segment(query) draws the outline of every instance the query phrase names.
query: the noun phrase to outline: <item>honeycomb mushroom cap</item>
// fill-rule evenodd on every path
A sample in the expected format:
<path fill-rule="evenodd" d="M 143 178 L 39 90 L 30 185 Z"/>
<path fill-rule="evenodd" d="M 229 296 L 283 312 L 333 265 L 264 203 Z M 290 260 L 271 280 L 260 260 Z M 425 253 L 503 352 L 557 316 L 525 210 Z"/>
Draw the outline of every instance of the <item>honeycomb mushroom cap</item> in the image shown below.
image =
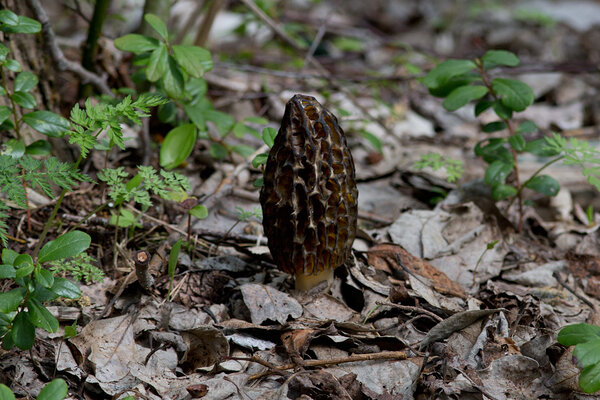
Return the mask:
<path fill-rule="evenodd" d="M 259 196 L 263 212 L 263 224 L 270 251 L 277 266 L 282 270 L 296 275 L 297 280 L 302 277 L 324 274 L 330 278 L 335 268 L 343 264 L 351 253 L 351 248 L 356 232 L 358 191 L 356 186 L 354 163 L 343 132 L 335 116 L 325 109 L 314 97 L 297 94 L 287 103 L 281 126 L 268 157 L 264 175 L 264 185 Z"/>

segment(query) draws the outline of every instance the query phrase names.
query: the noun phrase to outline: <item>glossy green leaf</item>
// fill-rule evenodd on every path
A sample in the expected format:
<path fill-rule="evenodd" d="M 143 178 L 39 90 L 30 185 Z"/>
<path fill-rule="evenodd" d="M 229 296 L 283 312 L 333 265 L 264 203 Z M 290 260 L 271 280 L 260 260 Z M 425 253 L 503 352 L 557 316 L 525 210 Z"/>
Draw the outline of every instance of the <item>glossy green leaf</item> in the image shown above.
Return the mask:
<path fill-rule="evenodd" d="M 277 136 L 278 132 L 277 130 L 271 127 L 265 127 L 262 132 L 262 136 L 263 140 L 268 147 L 271 149 L 274 144 L 275 137 Z"/>
<path fill-rule="evenodd" d="M 45 111 L 34 111 L 23 115 L 23 121 L 28 125 L 37 131 L 51 137 L 62 137 L 70 128 L 70 122 L 62 116 L 49 111 Z"/>
<path fill-rule="evenodd" d="M 474 112 L 475 116 L 478 116 L 491 107 L 494 103 L 493 101 L 486 100 L 482 100 L 478 102 L 477 102 L 475 106 Z"/>
<path fill-rule="evenodd" d="M 18 348 L 22 350 L 26 350 L 30 349 L 33 345 L 35 337 L 35 328 L 30 319 L 28 313 L 24 312 L 19 312 L 15 318 L 13 322 L 13 326 L 11 332 L 12 339 L 14 343 Z"/>
<path fill-rule="evenodd" d="M 14 311 L 16 311 L 21 302 L 23 301 L 26 291 L 25 289 L 20 287 L 11 290 L 0 294 L 0 313 L 8 313 Z"/>
<path fill-rule="evenodd" d="M 174 98 L 179 99 L 183 98 L 184 92 L 184 79 L 182 74 L 176 62 L 170 54 L 168 57 L 168 66 L 163 77 L 162 82 L 164 88 L 166 92 L 169 96 Z"/>
<path fill-rule="evenodd" d="M 72 231 L 60 236 L 44 245 L 41 250 L 38 257 L 38 262 L 42 263 L 75 256 L 80 254 L 88 248 L 91 242 L 90 236 L 86 233 L 79 231 Z"/>
<path fill-rule="evenodd" d="M 442 104 L 448 111 L 454 111 L 462 107 L 471 101 L 476 100 L 482 97 L 488 93 L 487 87 L 478 85 L 471 85 L 467 86 L 462 86 L 455 89 L 449 94 Z"/>
<path fill-rule="evenodd" d="M 0 264 L 0 279 L 13 278 L 17 277 L 16 276 L 16 269 L 11 265 L 6 264 L 2 264 L 1 266 Z M 0 312 L 2 312 L 1 309 Z"/>
<path fill-rule="evenodd" d="M 60 296 L 71 299 L 78 299 L 81 295 L 81 291 L 77 285 L 67 279 L 59 277 L 54 277 L 54 284 L 50 290 L 57 295 Z"/>
<path fill-rule="evenodd" d="M 260 153 L 262 154 L 258 154 L 252 161 L 252 164 L 254 168 L 258 168 L 261 165 L 266 164 L 268 158 L 268 154 L 266 153 Z"/>
<path fill-rule="evenodd" d="M 7 33 L 37 33 L 41 31 L 41 24 L 37 21 L 31 18 L 23 16 L 18 16 L 18 20 L 17 24 L 11 25 L 0 25 L 0 31 Z"/>
<path fill-rule="evenodd" d="M 19 20 L 18 15 L 11 11 L 7 9 L 2 9 L 4 10 L 0 10 L 0 23 L 6 24 L 9 25 L 17 25 Z"/>
<path fill-rule="evenodd" d="M 200 130 L 206 130 L 206 121 L 204 115 L 204 111 L 201 106 L 197 105 L 186 104 L 184 106 L 184 110 L 186 114 L 190 119 L 190 121 L 194 123 Z"/>
<path fill-rule="evenodd" d="M 515 150 L 519 152 L 521 152 L 525 149 L 526 143 L 526 142 L 522 135 L 517 133 L 518 134 L 511 135 L 508 140 L 509 143 L 511 147 Z"/>
<path fill-rule="evenodd" d="M 15 400 L 15 397 L 12 391 L 5 385 L 4 384 L 0 384 L 0 400 Z M 7 10 L 3 10 L 1 11 L 5 11 Z"/>
<path fill-rule="evenodd" d="M 168 39 L 168 35 L 167 28 L 164 22 L 157 16 L 149 13 L 144 16 L 144 20 L 164 39 Z"/>
<path fill-rule="evenodd" d="M 127 34 L 127 35 L 117 38 L 114 42 L 116 48 L 122 51 L 132 52 L 136 54 L 153 51 L 155 49 L 159 46 L 160 42 L 156 39 L 146 36 L 138 34 Z"/>
<path fill-rule="evenodd" d="M 484 67 L 486 70 L 494 67 L 500 65 L 513 67 L 517 66 L 520 62 L 518 58 L 514 53 L 504 50 L 491 50 L 486 52 L 482 59 L 484 63 Z"/>
<path fill-rule="evenodd" d="M 49 142 L 45 140 L 38 140 L 25 147 L 25 152 L 30 155 L 47 156 L 51 154 L 51 146 Z"/>
<path fill-rule="evenodd" d="M 208 215 L 208 209 L 203 205 L 195 205 L 189 212 L 191 215 L 199 219 L 203 219 L 207 217 Z"/>
<path fill-rule="evenodd" d="M 50 313 L 48 309 L 41 304 L 38 300 L 34 298 L 30 298 L 27 302 L 27 306 L 29 311 L 30 320 L 34 325 L 51 333 L 57 332 L 59 327 L 58 320 Z"/>
<path fill-rule="evenodd" d="M 11 139 L 4 143 L 4 151 L 2 151 L 2 154 L 8 155 L 12 157 L 17 159 L 22 157 L 25 153 L 26 148 L 24 144 L 21 140 L 15 139 Z"/>
<path fill-rule="evenodd" d="M 37 400 L 64 400 L 68 393 L 68 387 L 66 383 L 63 379 L 58 378 L 53 380 L 49 383 L 45 385 L 36 399 Z"/>
<path fill-rule="evenodd" d="M 24 264 L 16 270 L 16 279 L 22 278 L 29 275 L 33 272 L 34 268 L 34 265 L 30 264 Z"/>
<path fill-rule="evenodd" d="M 538 129 L 537 125 L 534 122 L 530 121 L 523 121 L 518 127 L 516 130 L 517 133 L 532 133 L 537 131 Z"/>
<path fill-rule="evenodd" d="M 470 71 L 476 68 L 475 62 L 468 60 L 448 60 L 439 64 L 433 69 L 422 79 L 422 83 L 429 89 L 435 89 L 443 86 L 452 78 Z"/>
<path fill-rule="evenodd" d="M 201 78 L 196 78 L 192 77 L 186 82 L 185 86 L 185 90 L 193 97 L 201 97 L 205 95 L 207 91 L 207 85 L 205 80 Z"/>
<path fill-rule="evenodd" d="M 212 157 L 216 159 L 222 159 L 226 157 L 227 157 L 228 153 L 227 149 L 221 144 L 216 142 L 212 142 L 210 146 L 209 151 Z"/>
<path fill-rule="evenodd" d="M 6 59 L 6 57 L 9 53 L 9 49 L 4 44 L 0 43 L 0 62 L 4 62 Z M 4 92 L 4 88 L 2 88 Z M 0 11 L 2 11 L 1 9 Z"/>
<path fill-rule="evenodd" d="M 168 50 L 165 44 L 161 43 L 157 49 L 153 50 L 149 58 L 146 70 L 146 74 L 147 78 L 150 82 L 154 82 L 162 78 L 166 71 L 168 67 Z"/>
<path fill-rule="evenodd" d="M 203 76 L 205 72 L 210 71 L 213 65 L 210 52 L 203 48 L 196 46 L 173 45 L 172 48 L 174 57 L 184 70 L 192 77 L 199 78 Z"/>
<path fill-rule="evenodd" d="M 491 186 L 495 186 L 504 183 L 505 179 L 510 173 L 513 169 L 514 165 L 512 163 L 508 163 L 502 160 L 496 160 L 490 164 L 487 168 L 485 172 L 484 179 L 485 183 Z"/>
<path fill-rule="evenodd" d="M 163 168 L 170 169 L 174 168 L 183 162 L 192 153 L 196 139 L 196 133 L 197 129 L 194 124 L 185 124 L 172 129 L 165 138 L 160 150 L 160 164 Z"/>
<path fill-rule="evenodd" d="M 22 70 L 21 66 L 19 62 L 13 59 L 8 59 L 3 63 L 3 67 L 13 72 L 19 72 Z"/>
<path fill-rule="evenodd" d="M 561 344 L 566 346 L 570 346 L 594 340 L 600 339 L 600 326 L 593 325 L 585 323 L 579 323 L 566 326 L 560 330 L 557 337 L 557 341 Z"/>
<path fill-rule="evenodd" d="M 35 108 L 37 104 L 35 98 L 29 93 L 20 91 L 16 91 L 9 97 L 11 97 L 13 101 L 23 108 L 27 109 L 31 109 Z"/>
<path fill-rule="evenodd" d="M 482 131 L 486 133 L 491 133 L 499 131 L 506 129 L 506 125 L 504 121 L 495 121 L 486 124 L 482 127 Z"/>
<path fill-rule="evenodd" d="M 12 113 L 11 109 L 7 106 L 0 106 L 0 124 L 4 122 L 7 118 L 9 118 Z"/>
<path fill-rule="evenodd" d="M 511 119 L 513 114 L 513 111 L 509 108 L 504 105 L 501 100 L 499 101 L 494 101 L 492 105 L 494 111 L 499 118 L 504 119 Z"/>
<path fill-rule="evenodd" d="M 582 390 L 587 393 L 593 393 L 600 390 L 600 363 L 596 363 L 598 364 L 591 365 L 583 369 L 580 375 L 579 380 L 579 385 Z M 598 351 L 598 345 L 596 345 L 595 351 Z"/>
<path fill-rule="evenodd" d="M 46 288 L 50 288 L 53 286 L 54 282 L 54 276 L 51 271 L 48 270 L 43 268 L 36 268 L 34 272 L 34 276 L 37 282 L 42 286 Z"/>
<path fill-rule="evenodd" d="M 2 251 L 2 259 L 3 263 L 7 264 L 14 265 L 14 262 L 19 255 L 18 253 L 13 250 L 6 248 L 5 247 Z"/>
<path fill-rule="evenodd" d="M 516 195 L 518 190 L 514 187 L 509 185 L 504 184 L 500 184 L 493 187 L 492 188 L 492 197 L 497 201 L 499 201 Z"/>
<path fill-rule="evenodd" d="M 28 71 L 23 71 L 18 74 L 15 80 L 14 85 L 14 91 L 21 91 L 28 92 L 34 88 L 38 82 L 38 77 L 34 74 Z"/>
<path fill-rule="evenodd" d="M 560 184 L 556 179 L 551 177 L 547 175 L 540 175 L 536 176 L 525 184 L 526 187 L 548 196 L 555 196 L 560 189 Z"/>
<path fill-rule="evenodd" d="M 177 240 L 177 241 L 172 247 L 169 255 L 168 268 L 168 277 L 173 278 L 178 263 L 178 259 L 182 242 L 181 238 Z"/>
<path fill-rule="evenodd" d="M 534 94 L 531 88 L 524 83 L 516 80 L 501 78 L 497 78 L 492 81 L 492 88 L 501 98 L 502 104 L 514 111 L 522 111 L 534 102 Z"/>

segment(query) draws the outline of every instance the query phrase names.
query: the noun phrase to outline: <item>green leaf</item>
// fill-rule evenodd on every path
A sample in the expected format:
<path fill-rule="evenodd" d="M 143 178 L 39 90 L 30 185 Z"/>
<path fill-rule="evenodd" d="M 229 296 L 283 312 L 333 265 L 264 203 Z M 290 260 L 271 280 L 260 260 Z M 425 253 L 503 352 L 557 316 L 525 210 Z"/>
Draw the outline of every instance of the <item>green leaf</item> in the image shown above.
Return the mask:
<path fill-rule="evenodd" d="M 184 104 L 184 110 L 190 121 L 194 123 L 200 130 L 206 130 L 206 121 L 204 115 L 204 110 L 198 105 Z"/>
<path fill-rule="evenodd" d="M 26 109 L 31 109 L 35 108 L 37 103 L 36 102 L 35 98 L 29 93 L 21 91 L 16 91 L 10 96 L 14 102 Z"/>
<path fill-rule="evenodd" d="M 171 278 L 175 277 L 174 276 L 175 270 L 177 266 L 180 249 L 182 242 L 181 238 L 173 245 L 169 255 L 168 268 L 168 276 Z"/>
<path fill-rule="evenodd" d="M 263 177 L 259 177 L 261 178 L 257 178 L 253 183 L 253 186 L 259 188 L 264 186 L 264 179 Z"/>
<path fill-rule="evenodd" d="M 265 164 L 266 164 L 268 158 L 268 154 L 266 153 L 260 153 L 262 154 L 258 154 L 252 161 L 252 164 L 254 168 L 258 168 L 258 166 Z"/>
<path fill-rule="evenodd" d="M 183 162 L 191 153 L 194 147 L 196 136 L 196 126 L 193 124 L 185 124 L 172 129 L 165 138 L 160 150 L 160 164 L 163 168 L 170 169 L 174 168 Z"/>
<path fill-rule="evenodd" d="M 494 67 L 500 65 L 508 66 L 513 67 L 519 65 L 519 60 L 517 56 L 513 53 L 508 51 L 502 50 L 490 50 L 481 58 L 484 63 L 484 67 L 486 70 Z"/>
<path fill-rule="evenodd" d="M 513 111 L 509 108 L 504 105 L 501 100 L 497 101 L 494 101 L 493 106 L 494 111 L 499 118 L 504 119 L 511 119 L 512 117 Z"/>
<path fill-rule="evenodd" d="M 0 124 L 4 122 L 7 118 L 9 118 L 12 113 L 12 111 L 9 107 L 5 106 L 0 106 Z"/>
<path fill-rule="evenodd" d="M 7 54 L 8 56 L 9 51 L 8 46 L 7 48 L 4 44 L 0 43 L 0 62 L 4 62 L 6 59 Z M 5 94 L 5 91 L 3 87 L 2 89 Z M 2 11 L 1 9 L 0 11 Z"/>
<path fill-rule="evenodd" d="M 14 262 L 19 255 L 18 253 L 13 250 L 6 248 L 5 247 L 2 251 L 2 259 L 3 263 L 7 264 L 14 265 Z"/>
<path fill-rule="evenodd" d="M 11 265 L 4 264 L 0 265 L 0 279 L 13 278 L 17 277 L 16 276 L 16 271 L 14 267 Z M 1 309 L 0 312 L 2 312 Z"/>
<path fill-rule="evenodd" d="M 561 345 L 570 346 L 594 340 L 600 339 L 600 326 L 583 323 L 579 323 L 566 326 L 559 331 L 557 340 Z"/>
<path fill-rule="evenodd" d="M 26 147 L 25 153 L 31 155 L 43 156 L 47 156 L 51 154 L 51 146 L 49 142 L 45 140 L 37 140 Z"/>
<path fill-rule="evenodd" d="M 207 85 L 205 80 L 201 78 L 195 78 L 191 77 L 188 81 L 185 86 L 186 91 L 193 97 L 201 97 L 205 95 L 207 91 Z"/>
<path fill-rule="evenodd" d="M 3 64 L 4 68 L 5 68 L 13 72 L 18 72 L 22 70 L 21 66 L 19 62 L 13 59 L 7 59 Z"/>
<path fill-rule="evenodd" d="M 11 11 L 7 9 L 2 9 L 4 10 L 0 10 L 0 23 L 6 24 L 9 25 L 17 25 L 19 20 L 18 15 Z"/>
<path fill-rule="evenodd" d="M 212 70 L 213 65 L 210 52 L 203 48 L 196 46 L 173 45 L 172 48 L 174 57 L 184 70 L 192 77 L 199 78 L 203 76 L 205 72 Z"/>
<path fill-rule="evenodd" d="M 24 264 L 24 265 L 20 267 L 16 270 L 16 274 L 15 278 L 17 279 L 22 278 L 29 275 L 33 272 L 34 268 L 34 265 L 30 264 Z"/>
<path fill-rule="evenodd" d="M 525 149 L 525 151 L 542 157 L 547 157 L 554 156 L 560 154 L 560 151 L 556 150 L 557 149 L 548 148 L 548 144 L 545 138 L 538 139 L 527 142 Z"/>
<path fill-rule="evenodd" d="M 152 51 L 157 48 L 161 44 L 158 40 L 150 37 L 138 34 L 128 34 L 116 39 L 114 42 L 115 47 L 122 51 L 134 52 L 132 53 L 138 54 Z"/>
<path fill-rule="evenodd" d="M 245 158 L 249 157 L 250 156 L 255 152 L 255 148 L 245 145 L 235 145 L 231 147 L 231 151 L 240 155 Z"/>
<path fill-rule="evenodd" d="M 38 262 L 42 263 L 75 256 L 81 253 L 87 249 L 91 243 L 91 239 L 89 235 L 80 231 L 72 231 L 58 237 L 54 240 L 47 243 L 42 247 L 38 257 Z"/>
<path fill-rule="evenodd" d="M 587 393 L 593 393 L 600 390 L 600 363 L 598 363 L 583 369 L 580 375 L 579 380 L 579 385 L 582 390 Z"/>
<path fill-rule="evenodd" d="M 255 116 L 250 116 L 252 117 L 248 117 L 244 118 L 244 121 L 250 123 L 261 125 L 269 124 L 267 123 L 269 122 L 266 118 Z"/>
<path fill-rule="evenodd" d="M 502 104 L 514 111 L 522 111 L 532 104 L 534 99 L 534 94 L 531 88 L 524 83 L 516 80 L 501 78 L 497 78 L 492 81 L 492 88 L 501 98 Z"/>
<path fill-rule="evenodd" d="M 378 153 L 382 154 L 383 150 L 382 149 L 382 144 L 380 140 L 377 136 L 366 130 L 362 129 L 361 128 L 360 133 L 375 149 Z"/>
<path fill-rule="evenodd" d="M 7 33 L 37 33 L 41 31 L 41 24 L 37 21 L 31 18 L 23 16 L 18 16 L 18 21 L 16 25 L 4 25 L 0 26 L 0 31 Z"/>
<path fill-rule="evenodd" d="M 216 125 L 217 129 L 222 136 L 228 133 L 233 127 L 235 121 L 231 115 L 215 110 L 206 110 L 204 113 L 205 119 L 212 122 Z"/>
<path fill-rule="evenodd" d="M 504 121 L 495 121 L 486 124 L 482 127 L 482 131 L 486 133 L 491 133 L 499 131 L 506 129 L 506 125 Z"/>
<path fill-rule="evenodd" d="M 485 183 L 490 186 L 493 187 L 497 185 L 502 184 L 513 169 L 514 165 L 512 163 L 508 163 L 503 160 L 496 160 L 489 165 L 485 172 L 484 179 Z"/>
<path fill-rule="evenodd" d="M 77 285 L 67 279 L 59 277 L 54 277 L 54 284 L 50 290 L 57 295 L 60 296 L 71 299 L 78 299 L 81 295 L 81 291 Z"/>
<path fill-rule="evenodd" d="M 25 288 L 16 288 L 4 293 L 0 293 L 0 313 L 8 313 L 16 310 L 23 300 L 26 292 Z"/>
<path fill-rule="evenodd" d="M 526 144 L 526 142 L 522 135 L 517 133 L 518 134 L 511 135 L 508 140 L 508 141 L 512 148 L 518 152 L 522 152 L 525 148 Z"/>
<path fill-rule="evenodd" d="M 435 89 L 443 86 L 452 78 L 470 71 L 471 70 L 476 68 L 475 62 L 468 60 L 454 60 L 445 61 L 439 64 L 433 69 L 422 79 L 422 83 L 429 89 Z"/>
<path fill-rule="evenodd" d="M 149 13 L 144 16 L 144 20 L 164 39 L 168 39 L 168 35 L 167 28 L 164 22 L 157 16 Z"/>
<path fill-rule="evenodd" d="M 33 260 L 31 256 L 27 254 L 19 254 L 15 259 L 13 264 L 14 266 L 19 268 L 24 266 L 33 265 Z"/>
<path fill-rule="evenodd" d="M 221 144 L 216 142 L 212 142 L 210 146 L 209 151 L 212 157 L 216 159 L 222 159 L 226 157 L 227 157 L 228 153 L 227 149 Z"/>
<path fill-rule="evenodd" d="M 448 111 L 454 111 L 462 107 L 472 100 L 476 100 L 482 97 L 488 93 L 488 88 L 484 86 L 476 85 L 468 86 L 462 86 L 455 89 L 449 94 L 442 104 Z"/>
<path fill-rule="evenodd" d="M 36 399 L 37 400 L 64 400 L 68 393 L 68 387 L 63 379 L 58 378 L 53 380 L 49 383 L 45 385 Z"/>
<path fill-rule="evenodd" d="M 4 384 L 0 384 L 0 400 L 15 400 L 15 397 L 12 391 L 5 385 Z M 8 11 L 6 10 L 0 10 L 3 11 Z"/>
<path fill-rule="evenodd" d="M 509 185 L 504 184 L 500 184 L 495 186 L 492 188 L 492 197 L 497 201 L 499 201 L 516 195 L 518 190 L 514 187 Z"/>
<path fill-rule="evenodd" d="M 277 136 L 278 132 L 277 130 L 271 127 L 267 127 L 263 129 L 262 133 L 262 137 L 265 144 L 270 148 L 272 148 L 274 143 L 275 137 Z"/>
<path fill-rule="evenodd" d="M 530 121 L 523 121 L 518 127 L 516 130 L 517 133 L 532 133 L 537 131 L 538 129 L 537 125 L 534 122 Z"/>
<path fill-rule="evenodd" d="M 74 325 L 69 325 L 65 326 L 64 331 L 64 337 L 67 338 L 71 338 L 76 336 L 77 334 L 76 325 L 76 321 L 72 324 Z"/>
<path fill-rule="evenodd" d="M 526 183 L 525 186 L 531 189 L 543 194 L 547 196 L 555 196 L 560 189 L 560 184 L 556 179 L 551 177 L 547 175 L 538 175 L 533 178 Z"/>
<path fill-rule="evenodd" d="M 38 300 L 34 298 L 30 298 L 27 302 L 27 306 L 29 311 L 30 320 L 34 325 L 51 333 L 57 332 L 59 327 L 58 320 L 49 312 L 47 308 L 42 305 Z"/>
<path fill-rule="evenodd" d="M 20 140 L 16 139 L 9 139 L 4 145 L 5 148 L 2 154 L 9 155 L 13 158 L 18 159 L 24 155 L 25 151 L 25 147 L 24 143 Z"/>
<path fill-rule="evenodd" d="M 18 74 L 15 80 L 14 85 L 14 91 L 21 91 L 28 92 L 34 88 L 38 82 L 38 77 L 34 74 L 28 71 L 23 71 Z"/>
<path fill-rule="evenodd" d="M 478 116 L 491 107 L 494 103 L 493 101 L 486 100 L 482 100 L 478 102 L 477 102 L 475 106 L 474 112 L 475 116 Z"/>
<path fill-rule="evenodd" d="M 19 312 L 15 318 L 13 322 L 13 326 L 11 332 L 12 338 L 14 343 L 18 348 L 22 350 L 26 350 L 30 349 L 33 345 L 35 337 L 35 328 L 31 321 L 30 321 L 28 313 L 23 312 Z"/>
<path fill-rule="evenodd" d="M 146 70 L 146 74 L 147 78 L 150 82 L 154 82 L 162 78 L 166 71 L 168 67 L 168 51 L 167 46 L 161 43 L 159 47 L 153 50 L 149 58 L 148 63 Z"/>
<path fill-rule="evenodd" d="M 600 338 L 584 342 L 577 345 L 574 350 L 573 355 L 577 361 L 578 365 L 585 369 L 586 368 L 600 363 Z"/>
<path fill-rule="evenodd" d="M 66 132 L 70 130 L 70 124 L 68 120 L 61 116 L 52 112 L 43 110 L 41 111 L 34 111 L 23 115 L 23 121 L 28 125 L 37 131 L 51 137 L 62 137 Z"/>
<path fill-rule="evenodd" d="M 50 288 L 53 286 L 54 280 L 54 276 L 51 271 L 48 270 L 43 268 L 36 268 L 34 272 L 34 276 L 37 282 L 42 286 L 46 288 Z"/>
<path fill-rule="evenodd" d="M 167 94 L 172 97 L 176 99 L 182 98 L 184 94 L 184 79 L 182 74 L 176 62 L 173 57 L 169 55 L 168 58 L 168 66 L 162 80 L 163 86 Z"/>
<path fill-rule="evenodd" d="M 203 219 L 207 217 L 208 215 L 208 211 L 205 205 L 195 205 L 189 212 L 191 215 L 199 219 Z"/>

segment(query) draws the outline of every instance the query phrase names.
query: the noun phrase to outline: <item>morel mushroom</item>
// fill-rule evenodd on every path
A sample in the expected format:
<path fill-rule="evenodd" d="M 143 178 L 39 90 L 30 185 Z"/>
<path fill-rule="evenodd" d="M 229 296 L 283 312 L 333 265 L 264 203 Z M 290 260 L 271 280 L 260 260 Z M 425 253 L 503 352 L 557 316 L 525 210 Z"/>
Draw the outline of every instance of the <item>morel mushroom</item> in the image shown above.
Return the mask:
<path fill-rule="evenodd" d="M 275 262 L 281 270 L 296 275 L 296 290 L 308 290 L 323 281 L 332 282 L 334 269 L 344 263 L 350 254 L 356 231 L 358 190 L 356 186 L 354 163 L 343 132 L 335 116 L 327 110 L 313 97 L 297 94 L 287 103 L 280 129 L 269 154 L 264 175 L 264 186 L 259 194 L 263 213 L 263 225 L 269 248 Z"/>

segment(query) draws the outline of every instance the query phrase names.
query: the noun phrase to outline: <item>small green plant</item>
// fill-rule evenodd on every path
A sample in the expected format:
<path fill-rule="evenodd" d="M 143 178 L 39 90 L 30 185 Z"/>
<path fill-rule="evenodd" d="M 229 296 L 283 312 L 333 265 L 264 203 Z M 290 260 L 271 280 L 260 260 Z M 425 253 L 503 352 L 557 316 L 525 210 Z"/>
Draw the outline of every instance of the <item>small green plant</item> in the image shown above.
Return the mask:
<path fill-rule="evenodd" d="M 36 398 L 36 400 L 62 400 L 66 398 L 68 393 L 68 387 L 66 383 L 63 379 L 57 378 L 46 384 L 42 389 L 39 394 Z M 7 400 L 15 400 L 14 394 L 5 384 L 0 384 L 0 399 Z"/>
<path fill-rule="evenodd" d="M 182 242 L 181 237 L 172 247 L 169 256 L 168 267 L 169 285 L 167 295 L 167 301 L 170 301 L 172 289 L 173 282 L 176 268 L 178 263 L 178 259 Z"/>
<path fill-rule="evenodd" d="M 575 362 L 581 370 L 579 378 L 579 385 L 582 390 L 587 393 L 593 393 L 600 390 L 600 327 L 584 323 L 579 323 L 566 326 L 559 331 L 557 341 L 566 346 L 575 346 L 573 353 L 573 357 Z"/>
<path fill-rule="evenodd" d="M 41 249 L 36 260 L 28 254 L 20 254 L 7 248 L 3 249 L 1 257 L 0 278 L 13 280 L 17 287 L 5 293 L 0 294 L 0 336 L 2 340 L 2 348 L 6 350 L 12 349 L 15 345 L 23 350 L 32 348 L 35 337 L 35 326 L 52 333 L 57 332 L 59 325 L 58 321 L 43 304 L 59 297 L 71 299 L 79 298 L 81 294 L 80 289 L 73 283 L 65 278 L 57 277 L 42 265 L 52 262 L 64 262 L 71 258 L 81 255 L 89 246 L 91 241 L 90 236 L 83 232 L 77 231 L 72 231 L 46 243 Z"/>
<path fill-rule="evenodd" d="M 429 153 L 421 155 L 420 160 L 413 165 L 417 169 L 421 169 L 430 168 L 436 171 L 441 169 L 445 170 L 447 175 L 446 180 L 451 183 L 455 182 L 462 177 L 464 170 L 462 161 L 445 157 L 437 153 Z"/>
<path fill-rule="evenodd" d="M 76 281 L 82 281 L 88 284 L 96 282 L 102 282 L 104 278 L 104 272 L 93 264 L 96 260 L 92 257 L 85 253 L 82 253 L 75 257 L 65 260 L 50 262 L 50 269 L 55 275 L 60 275 L 64 276 L 69 275 Z"/>
<path fill-rule="evenodd" d="M 517 80 L 491 76 L 496 67 L 516 67 L 520 62 L 517 56 L 511 52 L 500 50 L 490 50 L 481 57 L 473 60 L 459 59 L 448 60 L 440 63 L 421 80 L 432 95 L 445 98 L 442 104 L 449 111 L 454 111 L 471 102 L 475 102 L 474 112 L 476 117 L 491 108 L 498 119 L 483 125 L 482 131 L 491 134 L 503 131 L 503 135 L 489 137 L 477 143 L 473 152 L 488 164 L 484 177 L 485 183 L 490 186 L 493 198 L 499 200 L 510 198 L 518 201 L 519 219 L 519 230 L 522 230 L 523 212 L 523 190 L 527 188 L 548 196 L 555 196 L 560 188 L 558 181 L 551 176 L 540 174 L 544 169 L 561 159 L 567 164 L 575 164 L 580 166 L 589 183 L 600 190 L 600 167 L 592 166 L 597 164 L 598 152 L 586 143 L 572 139 L 568 141 L 555 133 L 552 137 L 530 140 L 529 135 L 537 131 L 537 126 L 532 121 L 520 121 L 515 118 L 515 113 L 523 111 L 534 102 L 534 95 L 532 89 L 524 83 Z M 553 157 L 527 179 L 523 178 L 519 171 L 518 156 L 522 152 L 544 157 Z M 429 158 L 428 165 L 433 164 Z"/>

